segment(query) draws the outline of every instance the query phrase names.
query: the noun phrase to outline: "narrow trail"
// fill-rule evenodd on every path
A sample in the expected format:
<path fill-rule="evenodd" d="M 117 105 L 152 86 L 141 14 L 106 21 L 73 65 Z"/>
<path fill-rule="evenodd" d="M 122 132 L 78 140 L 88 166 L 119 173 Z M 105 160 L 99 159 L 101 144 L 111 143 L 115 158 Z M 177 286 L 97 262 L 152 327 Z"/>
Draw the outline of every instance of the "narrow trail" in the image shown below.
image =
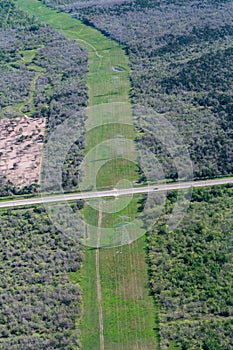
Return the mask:
<path fill-rule="evenodd" d="M 100 248 L 99 250 L 100 244 L 101 232 L 102 216 L 101 201 L 99 207 L 98 227 L 97 240 L 96 259 L 96 278 L 97 298 L 98 302 L 99 320 L 100 340 L 100 350 L 104 350 L 104 334 L 103 319 L 102 300 L 101 284 L 100 275 Z"/>
<path fill-rule="evenodd" d="M 76 39 L 76 40 L 84 43 L 93 49 L 95 53 L 98 58 L 102 58 L 104 57 L 100 55 L 95 47 L 91 44 L 85 40 L 81 39 Z"/>

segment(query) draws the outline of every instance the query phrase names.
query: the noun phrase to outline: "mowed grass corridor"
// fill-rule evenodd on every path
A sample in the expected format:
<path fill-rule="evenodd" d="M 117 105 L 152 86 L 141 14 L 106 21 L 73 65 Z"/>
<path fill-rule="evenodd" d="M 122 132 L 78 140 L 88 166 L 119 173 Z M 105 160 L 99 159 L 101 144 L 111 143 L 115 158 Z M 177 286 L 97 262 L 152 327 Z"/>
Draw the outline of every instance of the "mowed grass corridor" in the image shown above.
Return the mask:
<path fill-rule="evenodd" d="M 137 154 L 133 141 L 136 135 L 136 130 L 133 124 L 132 107 L 129 99 L 130 83 L 129 76 L 130 68 L 128 59 L 122 46 L 116 42 L 106 37 L 97 30 L 73 18 L 68 14 L 62 13 L 47 7 L 37 0 L 18 0 L 17 3 L 20 8 L 45 24 L 49 24 L 68 38 L 75 40 L 88 51 L 88 77 L 87 81 L 89 98 L 87 111 L 86 132 L 86 165 L 84 161 L 84 173 L 83 188 L 91 188 L 95 182 L 97 189 L 117 187 L 122 178 L 132 182 L 138 181 L 138 168 L 136 164 Z M 156 312 L 147 287 L 147 269 L 145 261 L 144 240 L 139 240 L 131 245 L 127 245 L 123 248 L 99 249 L 100 274 L 102 293 L 103 320 L 105 348 L 110 349 L 155 350 L 157 346 L 156 331 Z M 80 283 L 83 290 L 84 311 L 81 327 L 82 332 L 81 337 L 83 350 L 90 350 L 101 349 L 99 341 L 99 322 L 96 286 L 96 249 L 85 248 L 85 258 L 83 267 L 81 272 L 70 275 L 71 280 Z M 102 226 L 107 227 L 116 225 L 121 217 L 128 217 L 132 218 L 137 214 L 139 198 L 133 198 L 129 205 L 124 209 L 112 214 L 103 213 Z M 94 234 L 98 231 L 98 210 L 93 209 L 90 205 L 86 205 L 83 214 L 87 223 L 95 227 Z M 115 150 L 108 152 L 108 143 L 115 143 Z M 128 139 L 129 143 L 122 141 Z"/>
<path fill-rule="evenodd" d="M 159 330 L 156 320 L 156 307 L 153 302 L 153 298 L 148 295 L 148 287 L 147 266 L 145 260 L 145 236 L 131 244 L 119 247 L 100 250 L 100 267 L 102 291 L 103 323 L 104 328 L 105 350 L 155 350 L 160 348 L 157 346 Z M 85 308 L 85 316 L 80 326 L 81 330 L 83 347 L 82 350 L 100 350 L 99 339 L 98 306 L 96 288 L 92 287 L 96 272 L 95 265 L 95 255 L 92 250 L 86 249 L 85 254 L 85 262 L 81 273 L 72 273 L 71 278 L 82 286 L 84 304 Z"/>

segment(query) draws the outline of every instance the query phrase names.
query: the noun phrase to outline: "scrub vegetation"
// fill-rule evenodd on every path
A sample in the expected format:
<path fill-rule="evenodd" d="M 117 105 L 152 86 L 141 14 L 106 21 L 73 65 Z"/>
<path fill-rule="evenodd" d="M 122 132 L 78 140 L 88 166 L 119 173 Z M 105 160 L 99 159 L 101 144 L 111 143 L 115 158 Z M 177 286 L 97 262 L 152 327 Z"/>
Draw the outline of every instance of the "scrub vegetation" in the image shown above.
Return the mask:
<path fill-rule="evenodd" d="M 139 148 L 145 146 L 153 152 L 160 161 L 166 178 L 176 180 L 177 174 L 171 158 L 164 146 L 152 136 L 156 126 L 155 117 L 162 115 L 175 126 L 187 145 L 194 167 L 194 178 L 206 178 L 233 174 L 232 113 L 232 52 L 233 48 L 232 1 L 211 0 L 182 2 L 169 0 L 99 1 L 46 0 L 42 1 L 17 0 L 20 4 L 37 15 L 42 24 L 15 7 L 14 0 L 0 2 L 0 53 L 1 61 L 0 94 L 1 118 L 18 118 L 27 115 L 31 118 L 45 118 L 47 125 L 45 140 L 54 128 L 71 115 L 78 114 L 83 137 L 74 144 L 67 158 L 63 173 L 63 184 L 66 189 L 75 188 L 80 180 L 79 166 L 86 152 L 103 141 L 119 135 L 135 139 Z M 176 231 L 169 231 L 167 221 L 176 200 L 176 191 L 168 193 L 166 205 L 158 223 L 147 233 L 147 237 L 120 248 L 102 249 L 99 255 L 105 342 L 109 349 L 136 348 L 171 350 L 228 350 L 232 348 L 233 315 L 232 284 L 232 185 L 194 189 L 190 208 Z M 39 206 L 30 209 L 0 210 L 1 269 L 0 300 L 0 348 L 17 350 L 26 349 L 99 349 L 99 326 L 96 288 L 95 249 L 82 248 L 79 242 L 71 242 L 53 227 L 43 209 Z M 99 170 L 97 187 L 101 188 L 106 184 L 111 188 L 122 177 L 117 173 L 106 179 L 106 173 L 118 167 L 123 172 L 125 165 L 122 160 L 107 163 Z M 32 185 L 20 189 L 1 176 L 0 191 L 2 195 L 33 192 L 37 189 Z M 97 225 L 99 218 L 98 211 L 86 206 L 83 212 L 90 222 Z M 108 227 L 119 221 L 117 215 L 103 215 L 102 225 Z M 128 160 L 129 180 L 136 179 L 138 170 Z M 41 7 L 42 3 L 70 13 L 82 21 L 78 21 L 69 15 Z M 134 217 L 140 209 L 136 198 L 128 214 Z M 96 123 L 95 116 L 108 116 L 109 126 L 100 126 L 100 118 Z M 124 121 L 130 125 L 122 129 L 117 123 Z M 82 112 L 88 103 L 95 109 Z M 128 93 L 130 93 L 134 109 L 132 114 Z M 130 124 L 134 114 L 135 128 Z M 74 211 L 83 205 L 74 205 Z M 86 142 L 83 136 L 87 127 Z M 120 86 L 116 81 L 119 74 Z M 124 70 L 115 71 L 118 66 Z M 123 102 L 120 109 L 117 102 Z M 130 73 L 131 87 L 128 80 Z"/>
<path fill-rule="evenodd" d="M 165 213 L 161 216 L 158 224 L 148 236 L 148 259 L 151 290 L 159 307 L 160 334 L 161 349 L 194 349 L 213 350 L 218 349 L 227 350 L 232 348 L 233 308 L 232 290 L 233 286 L 232 275 L 233 261 L 232 257 L 233 227 L 232 202 L 233 186 L 218 186 L 213 188 L 195 189 L 189 210 L 177 231 L 169 231 L 166 227 L 166 223 L 175 198 L 175 193 L 170 193 Z"/>
<path fill-rule="evenodd" d="M 155 119 L 161 114 L 177 128 L 189 150 L 194 167 L 194 176 L 198 178 L 215 177 L 233 173 L 232 112 L 233 101 L 232 96 L 233 28 L 232 24 L 233 2 L 216 0 L 200 1 L 193 0 L 188 2 L 166 0 L 158 1 L 148 0 L 95 2 L 68 1 L 44 0 L 51 6 L 55 6 L 63 11 L 67 11 L 89 23 L 126 46 L 132 70 L 131 75 L 131 96 L 135 109 L 134 113 L 140 120 L 140 124 L 144 129 L 144 135 L 138 141 L 139 145 L 144 144 L 161 160 L 166 177 L 175 179 L 177 175 L 171 162 L 166 161 L 170 158 L 162 144 L 156 140 L 148 130 L 155 128 Z M 148 114 L 147 109 L 138 115 L 137 106 L 153 109 L 145 123 L 143 113 Z"/>
<path fill-rule="evenodd" d="M 81 314 L 81 291 L 78 285 L 69 280 L 68 273 L 79 270 L 83 255 L 81 245 L 68 239 L 54 228 L 43 208 L 39 206 L 29 209 L 0 211 L 0 257 L 1 261 L 0 304 L 1 311 L 0 324 L 0 349 L 5 350 L 9 349 L 16 350 L 23 349 L 32 350 L 39 349 L 43 350 L 48 349 L 78 349 L 80 345 L 79 340 L 79 334 L 76 326 Z"/>
<path fill-rule="evenodd" d="M 68 39 L 50 27 L 40 24 L 17 8 L 14 1 L 1 1 L 2 26 L 0 33 L 1 76 L 0 81 L 0 105 L 1 109 L 0 118 L 20 118 L 26 115 L 34 119 L 46 118 L 46 137 L 58 125 L 71 115 L 77 114 L 80 126 L 80 130 L 85 131 L 84 122 L 86 117 L 83 109 L 87 103 L 87 88 L 86 84 L 87 66 L 87 53 L 85 49 L 79 46 L 77 42 Z M 77 185 L 79 174 L 78 168 L 83 156 L 84 140 L 82 136 L 73 146 L 64 165 L 63 174 L 63 185 L 65 189 L 71 188 Z M 0 195 L 31 193 L 39 188 L 33 184 L 18 187 L 6 177 L 0 177 Z"/>
<path fill-rule="evenodd" d="M 126 46 L 131 66 L 131 98 L 135 107 L 134 113 L 143 127 L 141 137 L 137 138 L 138 146 L 145 145 L 160 159 L 167 178 L 176 179 L 177 175 L 166 149 L 153 136 L 154 118 L 160 115 L 165 116 L 179 131 L 188 147 L 194 167 L 194 178 L 207 178 L 232 174 L 233 155 L 232 142 L 232 50 L 233 46 L 232 1 L 193 1 L 185 3 L 178 1 L 118 1 L 104 2 L 62 1 L 44 0 L 50 5 L 69 12 L 87 22 Z M 159 309 L 160 333 L 160 349 L 228 349 L 233 347 L 231 338 L 232 330 L 232 275 L 232 188 L 222 186 L 209 189 L 195 189 L 190 209 L 176 232 L 167 232 L 166 219 L 176 198 L 176 193 L 169 193 L 166 211 L 160 221 L 148 235 L 148 259 L 151 290 Z M 146 111 L 151 109 L 156 113 L 150 113 L 145 123 L 137 107 L 138 103 Z M 148 123 L 152 132 L 147 132 Z"/>

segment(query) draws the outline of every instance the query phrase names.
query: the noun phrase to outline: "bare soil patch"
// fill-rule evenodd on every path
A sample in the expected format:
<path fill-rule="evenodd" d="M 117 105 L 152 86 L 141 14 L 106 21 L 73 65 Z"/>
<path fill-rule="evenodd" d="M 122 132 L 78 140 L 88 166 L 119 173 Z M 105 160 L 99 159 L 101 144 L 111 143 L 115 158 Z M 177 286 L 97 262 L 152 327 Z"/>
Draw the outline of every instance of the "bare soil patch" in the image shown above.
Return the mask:
<path fill-rule="evenodd" d="M 42 159 L 43 143 L 46 122 L 45 118 L 31 118 L 25 115 L 24 118 L 8 119 L 0 119 L 0 176 L 4 176 L 14 184 L 20 188 L 26 186 L 36 183 L 39 183 L 39 177 Z"/>

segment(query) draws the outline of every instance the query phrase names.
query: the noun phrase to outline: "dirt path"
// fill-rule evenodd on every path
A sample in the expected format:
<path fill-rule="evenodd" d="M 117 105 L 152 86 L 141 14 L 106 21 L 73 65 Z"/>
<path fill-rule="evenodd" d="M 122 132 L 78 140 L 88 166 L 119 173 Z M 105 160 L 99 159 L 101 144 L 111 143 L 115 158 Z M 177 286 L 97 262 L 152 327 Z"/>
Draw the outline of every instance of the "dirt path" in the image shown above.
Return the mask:
<path fill-rule="evenodd" d="M 100 350 L 104 350 L 104 333 L 103 320 L 102 301 L 101 283 L 100 276 L 100 248 L 99 250 L 101 234 L 102 214 L 101 203 L 100 201 L 99 209 L 98 226 L 98 230 L 96 256 L 96 280 L 97 296 L 98 302 L 99 320 L 100 340 Z"/>
<path fill-rule="evenodd" d="M 97 57 L 102 58 L 104 57 L 100 55 L 95 47 L 91 44 L 85 40 L 81 39 L 76 39 L 76 40 L 84 43 L 93 49 Z"/>

